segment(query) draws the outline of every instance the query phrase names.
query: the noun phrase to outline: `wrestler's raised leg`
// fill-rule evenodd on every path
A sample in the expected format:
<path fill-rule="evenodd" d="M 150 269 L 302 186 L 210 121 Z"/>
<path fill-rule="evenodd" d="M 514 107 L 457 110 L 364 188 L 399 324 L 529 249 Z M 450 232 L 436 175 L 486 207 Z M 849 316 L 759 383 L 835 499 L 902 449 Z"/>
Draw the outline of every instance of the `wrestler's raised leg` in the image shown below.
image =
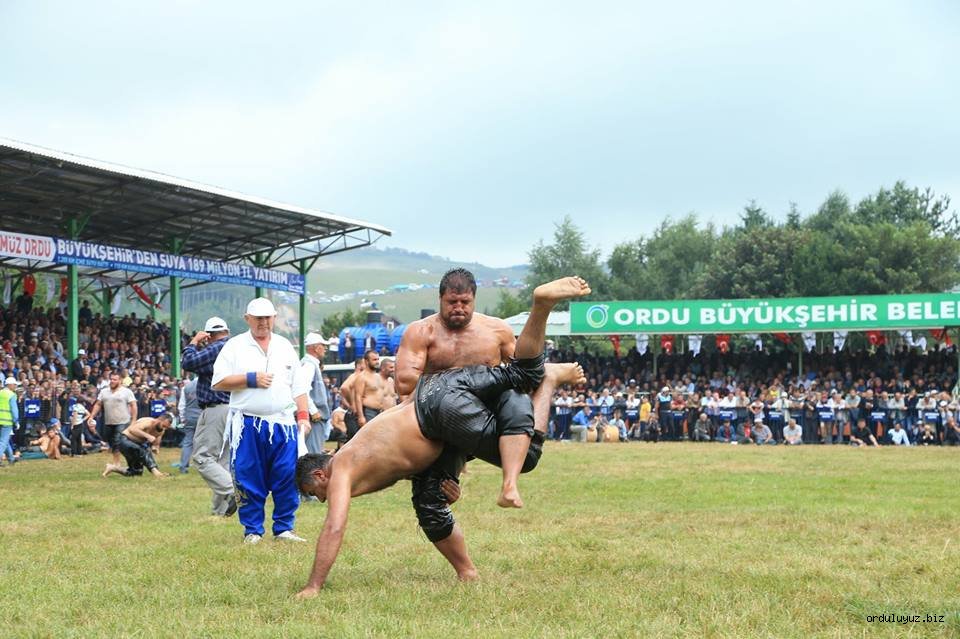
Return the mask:
<path fill-rule="evenodd" d="M 546 435 L 548 429 L 549 415 L 554 393 L 557 387 L 567 384 L 578 385 L 586 382 L 585 375 L 581 366 L 577 363 L 566 363 L 560 364 L 546 363 L 544 379 L 540 386 L 532 395 L 534 411 L 534 430 Z"/>
<path fill-rule="evenodd" d="M 586 281 L 579 277 L 566 277 L 538 286 L 533 293 L 533 305 L 520 335 L 517 340 L 514 357 L 518 359 L 527 359 L 539 356 L 543 351 L 547 320 L 552 309 L 560 301 L 587 295 L 592 291 Z M 529 448 L 530 438 L 526 434 L 502 436 L 499 441 L 499 449 L 502 463 L 503 479 L 501 492 L 496 503 L 502 507 L 522 508 L 523 504 L 517 486 L 517 481 Z"/>
<path fill-rule="evenodd" d="M 562 301 L 588 295 L 591 291 L 589 284 L 580 277 L 566 277 L 536 287 L 533 293 L 533 304 L 529 315 L 516 343 L 514 357 L 518 359 L 525 359 L 539 356 L 543 351 L 544 347 L 546 326 L 550 313 L 556 304 Z"/>

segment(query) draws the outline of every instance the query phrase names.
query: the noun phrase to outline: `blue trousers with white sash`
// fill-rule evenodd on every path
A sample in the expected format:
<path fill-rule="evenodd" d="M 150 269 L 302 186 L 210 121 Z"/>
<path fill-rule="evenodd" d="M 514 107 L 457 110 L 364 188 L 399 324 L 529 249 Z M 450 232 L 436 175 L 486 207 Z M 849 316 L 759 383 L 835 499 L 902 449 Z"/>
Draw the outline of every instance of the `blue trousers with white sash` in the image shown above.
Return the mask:
<path fill-rule="evenodd" d="M 272 532 L 274 536 L 294 528 L 295 512 L 299 505 L 299 493 L 295 485 L 294 476 L 297 457 L 297 425 L 271 423 L 256 416 L 242 415 L 242 429 L 234 446 L 232 466 L 238 506 L 238 516 L 246 534 L 264 535 L 265 504 L 268 493 L 272 493 L 274 507 Z"/>

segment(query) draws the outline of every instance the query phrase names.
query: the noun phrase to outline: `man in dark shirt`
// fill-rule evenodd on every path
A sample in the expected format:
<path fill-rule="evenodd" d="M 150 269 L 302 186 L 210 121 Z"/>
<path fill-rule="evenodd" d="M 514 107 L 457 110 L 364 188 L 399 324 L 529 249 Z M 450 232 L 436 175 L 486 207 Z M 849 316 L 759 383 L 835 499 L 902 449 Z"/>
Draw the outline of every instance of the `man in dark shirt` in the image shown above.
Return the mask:
<path fill-rule="evenodd" d="M 230 335 L 226 322 L 218 317 L 211 317 L 206 323 L 203 331 L 197 332 L 183 351 L 181 361 L 182 368 L 197 375 L 196 395 L 201 412 L 196 427 L 193 443 L 194 447 L 193 462 L 198 471 L 213 492 L 212 505 L 212 514 L 220 516 L 231 516 L 237 509 L 232 478 L 229 469 L 229 452 L 224 445 L 224 433 L 229 410 L 230 393 L 217 391 L 211 388 L 214 363 Z"/>
<path fill-rule="evenodd" d="M 867 426 L 865 419 L 861 418 L 857 420 L 856 426 L 852 432 L 850 441 L 851 445 L 860 447 L 869 446 L 879 447 L 879 445 L 874 435 Z"/>

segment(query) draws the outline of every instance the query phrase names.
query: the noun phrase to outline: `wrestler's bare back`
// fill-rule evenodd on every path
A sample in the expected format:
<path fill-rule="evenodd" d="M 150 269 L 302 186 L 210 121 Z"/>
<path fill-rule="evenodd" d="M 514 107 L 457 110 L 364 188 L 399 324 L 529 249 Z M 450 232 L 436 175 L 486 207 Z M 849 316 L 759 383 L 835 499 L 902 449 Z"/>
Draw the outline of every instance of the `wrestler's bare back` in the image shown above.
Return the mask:
<path fill-rule="evenodd" d="M 335 454 L 331 464 L 332 475 L 337 476 L 344 472 L 350 476 L 351 493 L 353 497 L 381 490 L 401 480 L 424 470 L 436 460 L 443 448 L 442 442 L 425 439 L 420 430 L 413 403 L 408 401 L 382 413 L 372 420 Z"/>

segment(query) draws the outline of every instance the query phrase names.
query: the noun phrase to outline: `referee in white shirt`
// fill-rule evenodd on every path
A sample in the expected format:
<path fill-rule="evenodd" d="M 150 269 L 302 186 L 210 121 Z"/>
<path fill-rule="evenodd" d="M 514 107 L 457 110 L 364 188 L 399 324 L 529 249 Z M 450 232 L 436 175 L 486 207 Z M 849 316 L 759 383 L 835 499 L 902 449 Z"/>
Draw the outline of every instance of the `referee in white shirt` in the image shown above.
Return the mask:
<path fill-rule="evenodd" d="M 298 428 L 306 431 L 310 427 L 306 385 L 296 380 L 299 360 L 293 345 L 284 337 L 273 333 L 276 311 L 271 301 L 265 298 L 256 298 L 248 304 L 244 318 L 250 330 L 228 340 L 220 352 L 214 365 L 212 384 L 215 390 L 230 392 L 230 416 L 227 427 L 237 499 L 239 520 L 244 527 L 244 544 L 258 544 L 264 533 L 264 510 L 267 493 L 272 493 L 274 506 L 272 531 L 277 540 L 305 542 L 293 532 L 296 510 L 299 505 L 299 494 L 294 482 Z"/>

